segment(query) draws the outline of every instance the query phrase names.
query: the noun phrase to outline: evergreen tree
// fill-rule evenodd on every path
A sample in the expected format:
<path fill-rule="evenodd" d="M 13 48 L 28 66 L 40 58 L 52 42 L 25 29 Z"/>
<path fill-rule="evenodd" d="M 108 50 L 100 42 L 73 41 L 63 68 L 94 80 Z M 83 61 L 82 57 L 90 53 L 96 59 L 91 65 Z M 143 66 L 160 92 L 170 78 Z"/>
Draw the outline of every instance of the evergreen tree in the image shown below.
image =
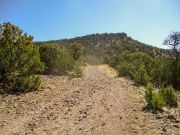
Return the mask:
<path fill-rule="evenodd" d="M 36 88 L 39 86 L 40 82 L 39 78 L 34 74 L 38 72 L 39 72 L 43 69 L 43 65 L 40 60 L 39 52 L 38 48 L 34 45 L 33 44 L 33 37 L 28 35 L 21 30 L 21 29 L 16 26 L 15 26 L 10 23 L 4 23 L 4 24 L 0 26 L 0 82 L 1 90 L 6 91 L 4 90 L 9 90 L 24 91 Z"/>

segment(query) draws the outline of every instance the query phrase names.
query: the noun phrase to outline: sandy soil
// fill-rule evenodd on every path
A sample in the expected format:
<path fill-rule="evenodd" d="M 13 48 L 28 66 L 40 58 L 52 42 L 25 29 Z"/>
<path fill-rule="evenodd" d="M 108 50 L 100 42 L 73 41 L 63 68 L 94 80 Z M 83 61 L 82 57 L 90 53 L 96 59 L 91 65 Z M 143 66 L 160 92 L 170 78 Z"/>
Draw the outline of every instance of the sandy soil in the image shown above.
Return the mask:
<path fill-rule="evenodd" d="M 94 66 L 87 65 L 84 70 L 84 74 L 82 78 L 78 78 L 70 80 L 66 77 L 62 76 L 41 76 L 43 83 L 39 91 L 27 93 L 19 96 L 9 95 L 5 97 L 0 96 L 0 134 L 3 135 L 77 135 L 132 135 L 139 134 L 137 135 L 168 134 L 176 135 L 180 134 L 180 110 L 171 110 L 160 114 L 153 114 L 142 109 L 145 105 L 144 96 L 144 87 L 136 87 L 130 80 L 123 78 L 117 78 L 116 71 L 110 68 L 106 65 Z"/>

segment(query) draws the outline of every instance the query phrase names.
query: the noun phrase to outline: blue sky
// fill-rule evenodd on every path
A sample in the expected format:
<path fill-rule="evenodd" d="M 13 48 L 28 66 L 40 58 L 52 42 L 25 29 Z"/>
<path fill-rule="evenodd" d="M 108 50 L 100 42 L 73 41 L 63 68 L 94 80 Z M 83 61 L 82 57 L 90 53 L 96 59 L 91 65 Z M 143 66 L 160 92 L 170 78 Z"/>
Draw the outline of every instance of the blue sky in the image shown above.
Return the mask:
<path fill-rule="evenodd" d="M 4 22 L 10 22 L 20 27 L 29 34 L 33 35 L 35 41 L 50 40 L 68 38 L 90 34 L 95 33 L 102 33 L 106 32 L 111 33 L 120 32 L 124 32 L 133 38 L 142 42 L 156 46 L 163 47 L 162 43 L 165 37 L 172 31 L 180 31 L 180 0 L 0 0 L 0 25 Z"/>

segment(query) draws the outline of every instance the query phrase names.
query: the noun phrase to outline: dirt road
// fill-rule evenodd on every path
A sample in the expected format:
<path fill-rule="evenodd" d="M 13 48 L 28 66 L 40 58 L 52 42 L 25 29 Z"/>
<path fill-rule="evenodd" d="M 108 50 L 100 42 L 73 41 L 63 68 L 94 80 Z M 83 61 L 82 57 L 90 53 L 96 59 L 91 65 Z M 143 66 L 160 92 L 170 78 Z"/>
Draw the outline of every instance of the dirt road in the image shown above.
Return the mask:
<path fill-rule="evenodd" d="M 168 120 L 161 117 L 163 115 L 152 115 L 154 114 L 142 110 L 145 105 L 144 98 L 144 92 L 143 88 L 138 88 L 134 86 L 132 82 L 126 79 L 116 77 L 116 72 L 105 65 L 99 66 L 86 66 L 83 77 L 70 80 L 66 77 L 50 76 L 42 76 L 43 83 L 41 87 L 40 91 L 28 93 L 19 96 L 9 95 L 5 97 L 0 96 L 0 134 L 5 135 L 23 135 L 27 134 L 34 135 L 127 135 L 140 134 L 138 135 L 167 134 L 177 134 L 180 130 L 179 123 L 177 122 L 172 123 L 171 119 Z"/>

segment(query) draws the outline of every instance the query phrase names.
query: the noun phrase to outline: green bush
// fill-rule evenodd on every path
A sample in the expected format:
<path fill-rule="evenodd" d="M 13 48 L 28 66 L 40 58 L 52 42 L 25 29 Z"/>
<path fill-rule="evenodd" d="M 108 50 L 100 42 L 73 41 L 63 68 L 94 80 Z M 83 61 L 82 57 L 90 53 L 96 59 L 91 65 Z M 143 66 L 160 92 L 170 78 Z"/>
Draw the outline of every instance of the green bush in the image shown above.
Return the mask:
<path fill-rule="evenodd" d="M 82 45 L 78 43 L 74 43 L 68 44 L 66 46 L 49 43 L 47 44 L 46 44 L 39 46 L 40 52 L 40 56 L 42 61 L 43 61 L 45 65 L 45 69 L 44 73 L 47 74 L 60 74 L 58 75 L 64 74 L 70 71 L 74 70 L 78 67 L 83 65 L 83 47 Z"/>
<path fill-rule="evenodd" d="M 124 76 L 130 76 L 131 78 L 131 72 L 132 74 L 131 70 L 132 72 L 132 67 L 133 65 L 132 64 L 125 61 L 123 61 L 119 63 L 115 68 L 119 71 L 119 75 Z"/>
<path fill-rule="evenodd" d="M 127 76 L 131 78 L 136 84 L 141 85 L 147 85 L 148 82 L 150 82 L 159 87 L 162 86 L 166 86 L 173 83 L 173 78 L 172 61 L 171 63 L 168 59 L 158 58 L 154 58 L 147 54 L 141 52 L 137 52 L 131 53 L 127 51 L 125 51 L 121 53 L 113 56 L 107 60 L 105 61 L 112 67 L 118 70 L 120 76 Z M 178 82 L 179 83 L 175 85 L 178 86 L 180 83 L 180 77 L 177 76 L 177 78 L 176 82 Z M 177 68 L 177 74 L 179 74 L 180 72 L 180 63 Z"/>
<path fill-rule="evenodd" d="M 75 62 L 72 56 L 69 51 L 65 47 L 53 45 L 42 45 L 44 46 L 40 46 L 40 54 L 42 62 L 44 62 L 45 66 L 45 70 L 44 73 L 49 74 L 63 74 L 67 72 L 67 71 L 71 71 L 74 67 Z"/>
<path fill-rule="evenodd" d="M 147 103 L 147 106 L 150 108 L 157 110 L 157 109 L 161 109 L 162 107 L 167 106 L 174 107 L 178 105 L 177 101 L 177 97 L 175 92 L 173 88 L 171 87 L 173 86 L 169 86 L 166 88 L 162 88 L 158 91 L 157 92 L 153 90 L 153 88 L 152 84 L 148 84 L 145 92 L 145 99 Z"/>
<path fill-rule="evenodd" d="M 154 110 L 162 109 L 162 107 L 166 106 L 166 104 L 163 97 L 158 93 L 153 93 L 152 100 L 152 106 Z"/>
<path fill-rule="evenodd" d="M 177 100 L 177 96 L 172 86 L 168 86 L 168 87 L 164 89 L 163 87 L 160 91 L 160 93 L 163 97 L 167 105 L 172 106 L 170 107 L 175 106 L 177 106 L 178 105 Z"/>
<path fill-rule="evenodd" d="M 151 107 L 152 107 L 152 103 L 153 93 L 153 87 L 151 83 L 150 82 L 147 86 L 145 93 L 145 99 L 147 103 L 148 106 Z"/>
<path fill-rule="evenodd" d="M 154 92 L 152 84 L 148 84 L 147 87 L 146 91 L 145 92 L 145 99 L 147 103 L 147 105 L 148 107 L 156 110 L 160 109 L 165 106 L 166 106 L 166 103 L 163 97 L 160 93 L 156 92 Z"/>
<path fill-rule="evenodd" d="M 83 53 L 83 48 L 81 44 L 77 43 L 72 43 L 69 48 L 70 53 L 74 60 L 77 61 L 82 57 Z"/>
<path fill-rule="evenodd" d="M 35 84 L 36 82 L 33 77 L 37 72 L 41 72 L 43 69 L 43 65 L 41 61 L 40 62 L 40 57 L 38 48 L 34 45 L 33 44 L 33 40 L 32 36 L 29 36 L 16 26 L 15 26 L 10 23 L 4 23 L 4 24 L 0 26 L 0 85 L 3 92 L 11 90 L 15 92 L 15 89 L 19 88 L 20 85 L 24 85 L 22 88 L 18 89 L 18 91 L 27 91 L 30 89 L 35 89 L 39 86 Z M 25 77 L 28 80 L 25 86 L 22 81 L 18 81 Z M 30 82 L 32 84 L 27 84 Z"/>
<path fill-rule="evenodd" d="M 147 73 L 146 69 L 145 69 L 144 65 L 140 65 L 138 69 L 133 72 L 133 79 L 135 83 L 139 85 L 139 84 L 143 85 L 147 85 L 148 81 L 149 83 L 151 79 Z"/>
<path fill-rule="evenodd" d="M 34 90 L 38 89 L 39 85 L 40 87 L 41 82 L 40 78 L 37 76 L 29 76 L 31 77 L 26 77 L 20 78 L 15 82 L 14 87 L 17 92 L 19 91 L 24 92 L 26 92 L 28 87 L 28 91 Z"/>
<path fill-rule="evenodd" d="M 163 86 L 169 84 L 173 83 L 172 82 L 172 77 L 171 66 L 170 62 L 166 61 L 168 60 L 158 59 L 154 59 L 152 70 L 152 80 L 153 80 L 152 82 L 158 86 Z"/>
<path fill-rule="evenodd" d="M 151 73 L 153 58 L 148 55 L 144 53 L 138 52 L 134 53 L 130 53 L 127 51 L 124 52 L 116 56 L 113 56 L 112 59 L 109 60 L 109 64 L 118 70 L 120 75 L 123 76 L 128 76 L 132 79 L 133 79 L 136 84 L 140 85 L 145 85 L 152 80 L 151 75 L 153 73 Z"/>
<path fill-rule="evenodd" d="M 121 62 L 117 60 L 119 59 L 118 58 L 115 54 L 115 56 L 112 56 L 112 57 L 108 59 L 108 63 L 111 67 L 115 68 L 117 66 L 118 62 Z"/>

